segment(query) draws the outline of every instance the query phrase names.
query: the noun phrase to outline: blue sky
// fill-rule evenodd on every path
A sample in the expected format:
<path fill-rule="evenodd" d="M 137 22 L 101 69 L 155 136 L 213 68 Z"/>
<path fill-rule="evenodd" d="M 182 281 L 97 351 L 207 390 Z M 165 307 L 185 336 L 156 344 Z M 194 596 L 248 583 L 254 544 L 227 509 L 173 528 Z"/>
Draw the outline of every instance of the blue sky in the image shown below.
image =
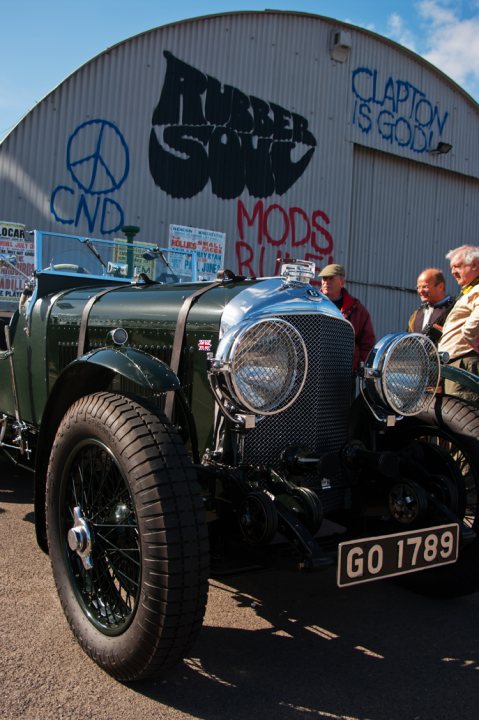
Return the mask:
<path fill-rule="evenodd" d="M 2 31 L 0 37 L 0 140 L 33 107 L 49 92 L 80 66 L 110 46 L 146 30 L 190 17 L 239 10 L 259 10 L 270 9 L 304 11 L 326 16 L 367 28 L 398 42 L 426 58 L 448 75 L 479 101 L 479 0 L 323 0 L 206 0 L 202 3 L 184 0 L 0 0 L 0 15 Z"/>

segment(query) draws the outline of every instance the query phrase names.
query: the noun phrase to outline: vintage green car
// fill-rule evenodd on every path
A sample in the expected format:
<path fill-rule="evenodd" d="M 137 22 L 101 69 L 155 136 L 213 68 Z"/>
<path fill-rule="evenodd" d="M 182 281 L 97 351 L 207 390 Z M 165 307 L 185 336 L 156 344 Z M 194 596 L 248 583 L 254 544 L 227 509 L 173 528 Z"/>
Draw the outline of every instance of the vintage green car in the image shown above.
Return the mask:
<path fill-rule="evenodd" d="M 339 587 L 396 576 L 415 589 L 429 594 L 460 595 L 479 589 L 479 552 L 477 502 L 479 475 L 479 410 L 465 401 L 438 393 L 442 367 L 435 347 L 424 335 L 399 333 L 380 338 L 362 369 L 358 396 L 351 402 L 353 329 L 332 303 L 313 286 L 314 266 L 301 260 L 283 264 L 280 277 L 245 278 L 223 269 L 214 280 L 183 281 L 163 248 L 35 231 L 35 271 L 5 329 L 4 347 L 0 352 L 0 449 L 14 462 L 34 472 L 36 533 L 40 547 L 49 553 L 57 590 L 67 619 L 81 646 L 99 665 L 121 681 L 155 676 L 187 655 L 201 627 L 211 573 L 283 562 L 308 570 L 336 567 Z M 194 256 L 181 265 L 194 273 Z M 11 268 L 14 258 L 4 255 L 0 263 Z"/>

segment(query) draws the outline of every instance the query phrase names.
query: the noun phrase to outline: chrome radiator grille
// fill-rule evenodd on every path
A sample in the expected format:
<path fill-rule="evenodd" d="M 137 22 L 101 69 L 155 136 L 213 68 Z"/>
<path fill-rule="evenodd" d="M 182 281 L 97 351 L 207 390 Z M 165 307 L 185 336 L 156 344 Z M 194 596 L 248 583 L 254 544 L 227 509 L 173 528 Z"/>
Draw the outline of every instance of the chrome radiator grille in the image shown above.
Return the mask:
<path fill-rule="evenodd" d="M 281 452 L 289 446 L 300 445 L 315 454 L 338 450 L 346 442 L 348 412 L 351 396 L 351 374 L 354 339 L 353 328 L 341 319 L 315 314 L 283 317 L 300 332 L 306 345 L 309 361 L 308 373 L 304 387 L 296 402 L 282 413 L 258 418 L 256 427 L 246 434 L 243 459 L 245 464 L 279 466 Z"/>

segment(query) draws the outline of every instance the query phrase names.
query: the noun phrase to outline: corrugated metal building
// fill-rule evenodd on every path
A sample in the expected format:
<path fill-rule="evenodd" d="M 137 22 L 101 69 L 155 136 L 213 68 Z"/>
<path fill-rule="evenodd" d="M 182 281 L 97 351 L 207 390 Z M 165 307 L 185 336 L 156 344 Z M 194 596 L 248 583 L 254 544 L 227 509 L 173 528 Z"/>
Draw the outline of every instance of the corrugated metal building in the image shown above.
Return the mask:
<path fill-rule="evenodd" d="M 467 94 L 434 67 L 402 47 L 371 32 L 324 17 L 292 12 L 267 11 L 234 13 L 198 18 L 154 29 L 115 45 L 83 66 L 40 102 L 5 139 L 0 147 L 0 218 L 33 228 L 100 237 L 117 237 L 125 224 L 140 226 L 139 240 L 167 245 L 172 223 L 226 233 L 225 266 L 242 274 L 273 275 L 279 255 L 313 259 L 319 267 L 333 260 L 347 265 L 349 289 L 361 298 L 371 311 L 377 334 L 404 328 L 409 314 L 417 304 L 414 287 L 418 272 L 430 264 L 447 269 L 444 253 L 463 242 L 478 243 L 479 107 Z"/>

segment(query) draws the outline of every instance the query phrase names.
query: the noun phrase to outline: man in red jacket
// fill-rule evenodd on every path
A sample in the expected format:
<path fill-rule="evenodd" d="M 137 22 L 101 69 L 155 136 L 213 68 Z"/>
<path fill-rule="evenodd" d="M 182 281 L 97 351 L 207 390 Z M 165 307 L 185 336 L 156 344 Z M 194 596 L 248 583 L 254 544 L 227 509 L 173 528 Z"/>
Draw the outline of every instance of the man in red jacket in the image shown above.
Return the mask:
<path fill-rule="evenodd" d="M 355 342 L 353 362 L 353 375 L 356 375 L 360 363 L 366 359 L 375 342 L 375 335 L 370 315 L 366 307 L 346 290 L 345 285 L 346 280 L 344 266 L 337 264 L 329 264 L 322 269 L 319 274 L 321 281 L 321 290 L 338 308 L 346 319 L 350 321 L 354 329 L 355 337 Z"/>

